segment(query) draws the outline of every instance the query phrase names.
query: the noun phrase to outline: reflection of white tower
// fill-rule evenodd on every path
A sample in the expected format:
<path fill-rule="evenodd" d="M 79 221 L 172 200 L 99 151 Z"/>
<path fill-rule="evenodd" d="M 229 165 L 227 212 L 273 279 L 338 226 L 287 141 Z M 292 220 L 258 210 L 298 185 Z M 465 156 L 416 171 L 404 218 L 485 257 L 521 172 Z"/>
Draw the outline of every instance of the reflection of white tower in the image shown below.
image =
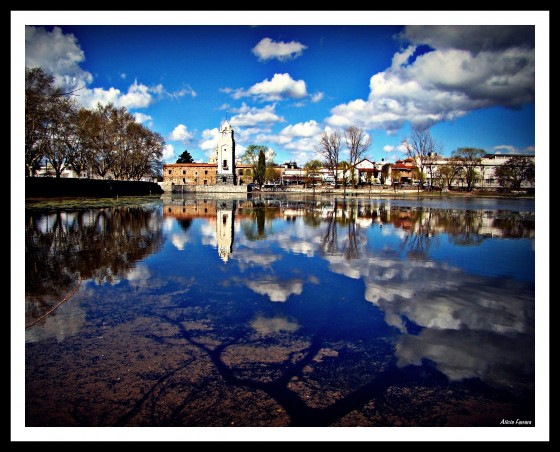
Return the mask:
<path fill-rule="evenodd" d="M 216 221 L 217 234 L 218 252 L 221 259 L 225 262 L 227 262 L 231 256 L 234 235 L 233 224 L 234 209 L 223 207 L 217 209 L 217 223 Z"/>
<path fill-rule="evenodd" d="M 217 151 L 217 185 L 235 185 L 235 149 L 234 132 L 227 119 L 222 125 L 219 132 Z"/>

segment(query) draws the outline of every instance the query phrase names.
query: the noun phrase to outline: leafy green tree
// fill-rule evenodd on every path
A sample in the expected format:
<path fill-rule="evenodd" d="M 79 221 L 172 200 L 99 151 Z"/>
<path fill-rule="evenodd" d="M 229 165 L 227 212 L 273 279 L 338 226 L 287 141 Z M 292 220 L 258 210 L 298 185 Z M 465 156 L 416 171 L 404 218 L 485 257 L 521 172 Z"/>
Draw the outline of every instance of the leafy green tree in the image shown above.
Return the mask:
<path fill-rule="evenodd" d="M 264 174 L 262 182 L 259 183 L 257 175 L 260 153 L 262 152 L 265 157 L 265 173 L 266 171 L 266 166 L 272 163 L 273 165 L 274 156 L 274 152 L 270 151 L 268 147 L 261 145 L 249 145 L 241 156 L 240 159 L 243 163 L 251 165 L 251 172 L 255 181 L 256 180 L 261 186 L 266 178 L 266 174 Z"/>
<path fill-rule="evenodd" d="M 176 162 L 176 163 L 180 163 L 185 164 L 194 163 L 194 160 L 188 150 L 184 150 L 178 158 Z"/>
<path fill-rule="evenodd" d="M 254 173 L 256 181 L 260 188 L 261 188 L 266 179 L 266 159 L 264 150 L 260 149 L 259 151 L 256 169 Z"/>

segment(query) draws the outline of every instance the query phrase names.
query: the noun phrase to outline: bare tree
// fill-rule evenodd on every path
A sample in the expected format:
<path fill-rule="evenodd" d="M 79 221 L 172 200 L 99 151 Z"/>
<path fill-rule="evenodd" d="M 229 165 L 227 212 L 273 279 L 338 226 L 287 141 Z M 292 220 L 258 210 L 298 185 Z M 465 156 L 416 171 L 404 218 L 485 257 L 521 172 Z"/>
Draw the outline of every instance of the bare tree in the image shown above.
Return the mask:
<path fill-rule="evenodd" d="M 348 174 L 352 169 L 350 165 L 347 161 L 343 161 L 339 163 L 338 168 L 342 173 L 342 181 L 344 189 L 344 196 L 346 196 L 346 190 L 348 183 Z"/>
<path fill-rule="evenodd" d="M 325 166 L 334 174 L 335 184 L 335 189 L 338 185 L 338 178 L 337 176 L 339 164 L 341 148 L 341 133 L 337 130 L 335 130 L 330 133 L 325 130 L 321 135 L 321 139 L 318 151 L 323 157 L 325 161 Z"/>
<path fill-rule="evenodd" d="M 94 111 L 93 109 L 94 116 L 93 120 L 88 124 L 88 132 L 90 140 L 90 145 L 92 149 L 92 160 L 91 162 L 93 171 L 99 176 L 104 179 L 112 169 L 115 159 L 115 143 L 111 120 L 111 110 L 115 107 L 111 104 L 103 106 L 99 103 Z"/>
<path fill-rule="evenodd" d="M 434 174 L 434 179 L 439 181 L 439 184 L 441 188 L 447 187 L 448 189 L 452 188 L 453 181 L 458 178 L 462 177 L 463 173 L 463 169 L 461 165 L 461 162 L 454 158 L 450 158 L 445 164 L 438 166 Z"/>
<path fill-rule="evenodd" d="M 72 144 L 71 140 L 72 132 L 72 124 L 76 108 L 74 101 L 68 97 L 58 96 L 51 100 L 50 111 L 48 120 L 46 124 L 46 142 L 44 146 L 44 156 L 50 164 L 55 173 L 55 178 L 60 178 L 62 171 L 70 164 L 68 159 L 72 149 Z"/>
<path fill-rule="evenodd" d="M 442 153 L 443 145 L 433 138 L 429 130 L 414 130 L 408 138 L 404 139 L 402 143 L 406 150 L 407 157 L 412 158 L 422 174 L 429 174 L 431 180 L 434 172 L 437 155 Z"/>
<path fill-rule="evenodd" d="M 311 183 L 313 189 L 313 193 L 315 193 L 315 183 L 319 175 L 319 171 L 322 166 L 322 164 L 318 159 L 314 159 L 309 161 L 304 165 L 304 169 L 307 177 L 308 183 Z"/>
<path fill-rule="evenodd" d="M 91 167 L 92 158 L 89 132 L 88 127 L 89 123 L 93 120 L 93 112 L 88 109 L 82 108 L 73 115 L 71 125 L 71 129 L 68 138 L 69 151 L 67 159 L 69 165 L 79 176 L 84 172 L 88 172 L 87 177 L 90 177 L 89 171 Z"/>
<path fill-rule="evenodd" d="M 345 141 L 349 154 L 349 158 L 348 162 L 351 168 L 351 180 L 352 184 L 355 184 L 355 167 L 364 157 L 371 144 L 371 137 L 368 136 L 363 129 L 353 126 L 349 126 L 344 132 Z"/>
<path fill-rule="evenodd" d="M 160 135 L 137 123 L 125 107 L 117 108 L 110 104 L 103 106 L 99 104 L 92 110 L 77 107 L 70 93 L 65 93 L 54 87 L 54 78 L 40 68 L 26 69 L 25 90 L 26 113 L 25 118 L 25 156 L 26 176 L 34 175 L 41 162 L 46 159 L 58 179 L 65 168 L 70 167 L 80 175 L 83 171 L 93 172 L 103 178 L 110 176 L 120 179 L 130 179 L 139 180 L 148 175 L 158 174 L 161 170 L 161 159 L 165 142 Z"/>
<path fill-rule="evenodd" d="M 452 157 L 456 159 L 458 163 L 462 168 L 464 177 L 467 184 L 467 190 L 472 190 L 478 177 L 478 170 L 480 167 L 482 158 L 487 154 L 484 150 L 476 148 L 459 148 L 453 152 Z"/>
<path fill-rule="evenodd" d="M 53 103 L 62 95 L 62 91 L 54 86 L 54 77 L 46 73 L 40 68 L 25 68 L 25 156 L 26 176 L 33 176 L 45 154 L 45 149 L 48 143 L 48 129 L 52 113 L 56 111 L 53 107 Z"/>

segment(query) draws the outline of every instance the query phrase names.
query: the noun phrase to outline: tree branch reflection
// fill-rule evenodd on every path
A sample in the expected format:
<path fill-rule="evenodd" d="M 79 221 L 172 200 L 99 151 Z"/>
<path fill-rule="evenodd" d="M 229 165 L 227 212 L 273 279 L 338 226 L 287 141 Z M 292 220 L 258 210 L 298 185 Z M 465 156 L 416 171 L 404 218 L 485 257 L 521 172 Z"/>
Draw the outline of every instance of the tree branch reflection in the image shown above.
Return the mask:
<path fill-rule="evenodd" d="M 157 208 L 123 206 L 100 209 L 82 210 L 68 212 L 60 210 L 46 213 L 26 210 L 25 255 L 25 278 L 27 315 L 31 318 L 41 315 L 49 306 L 51 302 L 64 296 L 79 276 L 84 280 L 91 279 L 100 284 L 106 282 L 111 283 L 123 277 L 134 267 L 136 262 L 157 251 L 163 245 L 163 237 L 161 229 L 161 216 Z"/>

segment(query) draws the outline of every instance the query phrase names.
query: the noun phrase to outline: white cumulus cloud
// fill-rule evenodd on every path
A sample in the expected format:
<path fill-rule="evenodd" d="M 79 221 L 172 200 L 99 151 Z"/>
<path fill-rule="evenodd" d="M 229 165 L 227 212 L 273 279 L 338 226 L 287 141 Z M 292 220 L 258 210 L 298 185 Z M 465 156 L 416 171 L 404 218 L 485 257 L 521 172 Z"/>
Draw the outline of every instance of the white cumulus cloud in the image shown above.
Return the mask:
<path fill-rule="evenodd" d="M 310 99 L 311 101 L 311 102 L 315 103 L 321 101 L 324 97 L 324 93 L 322 92 L 317 92 L 313 94 Z"/>
<path fill-rule="evenodd" d="M 164 146 L 163 153 L 163 159 L 164 161 L 168 161 L 174 159 L 175 153 L 175 151 L 173 145 L 169 144 L 167 144 Z"/>
<path fill-rule="evenodd" d="M 215 151 L 218 141 L 219 131 L 217 127 L 212 129 L 205 129 L 202 133 L 202 139 L 199 143 L 200 149 L 207 151 Z"/>
<path fill-rule="evenodd" d="M 253 54 L 261 61 L 265 61 L 271 59 L 276 59 L 280 61 L 284 61 L 298 57 L 302 55 L 302 52 L 308 47 L 297 41 L 283 42 L 285 41 L 275 41 L 270 38 L 263 38 L 252 50 Z"/>
<path fill-rule="evenodd" d="M 25 33 L 25 67 L 41 67 L 48 73 L 52 74 L 55 80 L 55 84 L 67 92 L 74 91 L 77 101 L 83 106 L 89 108 L 95 108 L 98 103 L 104 105 L 111 103 L 118 107 L 124 107 L 128 109 L 148 107 L 156 99 L 167 98 L 174 99 L 189 95 L 195 98 L 196 92 L 188 85 L 184 85 L 181 89 L 170 92 L 166 90 L 162 84 L 151 86 L 141 83 L 136 80 L 129 86 L 126 92 L 114 87 L 105 88 L 101 87 L 88 88 L 94 79 L 91 73 L 82 69 L 80 65 L 85 61 L 86 57 L 76 37 L 72 34 L 65 34 L 61 28 L 55 26 L 51 31 L 44 27 L 26 26 Z M 123 72 L 118 75 L 123 80 L 127 78 L 127 74 Z"/>
<path fill-rule="evenodd" d="M 306 122 L 287 126 L 280 132 L 280 135 L 291 137 L 310 137 L 320 135 L 322 132 L 322 130 L 314 119 Z"/>
<path fill-rule="evenodd" d="M 388 153 L 393 152 L 406 152 L 406 149 L 404 145 L 402 144 L 398 145 L 387 145 L 383 146 L 383 151 Z"/>
<path fill-rule="evenodd" d="M 250 107 L 243 103 L 241 108 L 232 110 L 233 111 L 238 113 L 230 119 L 231 126 L 240 127 L 254 126 L 258 124 L 271 124 L 285 121 L 284 119 L 275 113 L 275 104 L 269 105 L 262 108 Z"/>
<path fill-rule="evenodd" d="M 242 88 L 234 90 L 227 88 L 222 89 L 223 92 L 230 93 L 234 99 L 239 99 L 243 97 L 253 97 L 256 99 L 267 101 L 277 101 L 291 98 L 296 99 L 301 99 L 308 96 L 306 84 L 304 80 L 295 80 L 287 73 L 275 73 L 271 80 L 267 79 L 252 86 L 246 90 Z"/>
<path fill-rule="evenodd" d="M 187 145 L 193 138 L 193 132 L 188 131 L 187 127 L 183 124 L 178 124 L 175 128 L 170 134 L 169 139 L 173 141 L 179 141 Z"/>
<path fill-rule="evenodd" d="M 534 38 L 530 38 L 532 27 L 436 27 L 424 26 L 420 27 L 407 27 L 403 36 L 414 43 L 394 55 L 389 68 L 372 76 L 370 80 L 370 93 L 368 99 L 357 99 L 334 107 L 327 121 L 331 126 L 342 127 L 354 125 L 368 129 L 382 129 L 394 134 L 408 121 L 414 128 L 425 129 L 439 122 L 457 119 L 476 109 L 498 106 L 517 107 L 525 103 L 534 101 L 535 83 L 535 67 Z M 430 44 L 434 50 L 420 51 L 416 44 Z"/>
<path fill-rule="evenodd" d="M 145 122 L 151 121 L 153 118 L 149 115 L 139 112 L 134 112 L 133 115 L 135 119 L 136 122 L 141 124 Z"/>
<path fill-rule="evenodd" d="M 43 27 L 25 26 L 25 65 L 30 68 L 41 67 L 47 72 L 54 76 L 56 85 L 67 91 L 85 87 L 93 81 L 92 74 L 82 69 L 80 65 L 85 59 L 84 53 L 80 46 L 76 37 L 72 34 L 64 34 L 60 27 L 55 27 L 50 31 Z"/>

